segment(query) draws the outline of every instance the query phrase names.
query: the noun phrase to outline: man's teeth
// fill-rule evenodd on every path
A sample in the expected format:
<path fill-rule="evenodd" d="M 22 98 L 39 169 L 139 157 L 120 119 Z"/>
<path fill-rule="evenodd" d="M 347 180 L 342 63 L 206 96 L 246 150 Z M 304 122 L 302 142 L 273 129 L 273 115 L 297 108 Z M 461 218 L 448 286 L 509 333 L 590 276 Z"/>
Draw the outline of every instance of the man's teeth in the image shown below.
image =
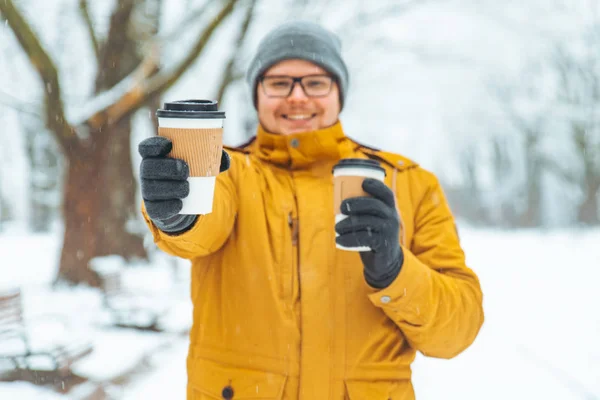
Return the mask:
<path fill-rule="evenodd" d="M 288 119 L 295 120 L 306 120 L 312 118 L 312 115 L 304 114 L 302 115 L 286 115 L 284 116 Z"/>

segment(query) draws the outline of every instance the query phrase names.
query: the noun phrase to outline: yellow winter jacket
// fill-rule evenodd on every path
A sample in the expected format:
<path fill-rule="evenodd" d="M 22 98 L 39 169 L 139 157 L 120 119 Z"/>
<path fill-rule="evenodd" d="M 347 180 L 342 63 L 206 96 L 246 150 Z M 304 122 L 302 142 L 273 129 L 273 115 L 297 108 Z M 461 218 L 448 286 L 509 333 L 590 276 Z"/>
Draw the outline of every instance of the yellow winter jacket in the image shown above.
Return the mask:
<path fill-rule="evenodd" d="M 192 284 L 193 320 L 187 364 L 188 378 L 188 399 L 212 399 L 361 400 L 414 399 L 410 367 L 417 350 L 430 357 L 452 358 L 473 342 L 483 322 L 482 295 L 477 275 L 466 266 L 453 217 L 436 177 L 405 157 L 364 147 L 348 138 L 339 123 L 326 129 L 286 136 L 268 133 L 259 127 L 255 139 L 241 148 L 227 148 L 232 158 L 231 168 L 218 176 L 213 213 L 201 216 L 189 231 L 176 236 L 160 232 L 144 214 L 157 246 L 166 253 L 192 260 Z M 386 183 L 395 193 L 402 222 L 401 243 L 405 257 L 400 274 L 390 286 L 382 290 L 371 288 L 364 280 L 362 263 L 358 253 L 335 249 L 332 167 L 340 158 L 375 158 L 386 168 Z"/>

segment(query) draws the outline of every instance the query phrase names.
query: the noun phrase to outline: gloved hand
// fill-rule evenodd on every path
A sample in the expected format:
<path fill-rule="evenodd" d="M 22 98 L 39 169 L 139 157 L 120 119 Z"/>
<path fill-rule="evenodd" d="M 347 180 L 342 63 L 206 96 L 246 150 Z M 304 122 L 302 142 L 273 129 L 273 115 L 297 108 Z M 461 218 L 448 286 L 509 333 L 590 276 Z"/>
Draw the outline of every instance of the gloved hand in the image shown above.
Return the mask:
<path fill-rule="evenodd" d="M 367 177 L 363 182 L 362 187 L 364 191 L 374 197 L 361 196 L 346 199 L 341 204 L 341 212 L 349 217 L 337 223 L 335 229 L 339 236 L 335 239 L 338 244 L 346 247 L 369 246 L 371 251 L 359 252 L 364 266 L 364 277 L 368 284 L 374 288 L 381 289 L 389 286 L 398 275 L 403 264 L 404 255 L 399 243 L 400 218 L 395 207 L 395 200 L 393 192 L 381 181 Z"/>
<path fill-rule="evenodd" d="M 189 185 L 187 179 L 189 175 L 189 167 L 184 160 L 167 157 L 168 153 L 172 150 L 172 143 L 169 139 L 159 136 L 154 136 L 144 139 L 138 146 L 139 153 L 142 157 L 140 172 L 141 190 L 147 213 L 157 227 L 165 232 L 174 233 L 182 232 L 192 226 L 198 216 L 192 215 L 179 215 L 183 205 L 181 200 L 189 194 Z M 220 168 L 220 172 L 226 171 L 230 165 L 230 157 L 223 149 Z"/>

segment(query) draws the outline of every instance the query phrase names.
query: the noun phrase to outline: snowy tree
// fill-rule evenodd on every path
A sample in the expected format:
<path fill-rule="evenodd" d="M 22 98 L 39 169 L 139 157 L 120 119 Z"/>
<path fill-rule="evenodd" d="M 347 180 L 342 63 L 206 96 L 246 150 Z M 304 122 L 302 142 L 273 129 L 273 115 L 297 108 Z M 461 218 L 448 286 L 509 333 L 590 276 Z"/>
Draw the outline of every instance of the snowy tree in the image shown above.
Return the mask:
<path fill-rule="evenodd" d="M 512 161 L 521 166 L 523 179 L 520 195 L 525 205 L 517 225 L 524 226 L 538 226 L 554 212 L 572 215 L 567 219 L 582 224 L 600 224 L 600 205 L 598 199 L 600 187 L 600 114 L 598 110 L 600 97 L 600 19 L 582 28 L 576 36 L 556 40 L 542 58 L 533 62 L 526 70 L 522 71 L 517 90 L 513 90 L 503 100 L 508 117 L 514 124 L 520 144 L 522 159 Z M 565 196 L 565 201 L 557 201 L 561 196 Z"/>
<path fill-rule="evenodd" d="M 557 46 L 552 59 L 552 66 L 558 80 L 556 98 L 556 114 L 561 124 L 566 130 L 571 143 L 572 152 L 565 163 L 555 158 L 548 159 L 547 164 L 561 177 L 565 187 L 578 189 L 581 195 L 576 204 L 577 222 L 584 224 L 596 224 L 600 223 L 600 152 L 600 88 L 600 20 L 598 20 L 584 32 L 579 43 L 575 46 L 571 43 L 568 47 L 564 45 Z"/>
<path fill-rule="evenodd" d="M 449 195 L 462 217 L 474 222 L 509 227 L 532 227 L 598 223 L 598 186 L 600 135 L 598 130 L 599 26 L 600 17 L 597 2 L 584 0 L 546 2 L 534 0 L 525 4 L 517 1 L 504 4 L 506 13 L 495 12 L 496 3 L 487 0 L 473 5 L 477 13 L 519 40 L 513 45 L 522 47 L 514 59 L 507 59 L 507 66 L 497 69 L 486 65 L 481 93 L 470 104 L 471 110 L 458 116 L 459 123 L 449 124 L 449 129 L 460 139 L 453 144 L 459 171 L 449 188 Z M 526 24 L 533 14 L 537 17 L 535 25 Z"/>
<path fill-rule="evenodd" d="M 63 69 L 71 67 L 57 62 L 62 54 L 52 54 L 40 39 L 44 38 L 28 21 L 23 11 L 10 0 L 0 2 L 0 13 L 40 78 L 44 95 L 43 118 L 47 131 L 52 134 L 67 162 L 64 186 L 63 209 L 65 228 L 63 248 L 60 262 L 59 279 L 71 282 L 86 282 L 93 285 L 98 284 L 96 275 L 88 268 L 88 261 L 96 256 L 119 254 L 129 258 L 146 256 L 141 237 L 127 229 L 129 222 L 138 218 L 139 206 L 136 201 L 136 183 L 133 176 L 130 144 L 131 119 L 135 112 L 145 107 L 156 110 L 162 94 L 172 86 L 202 53 L 217 29 L 234 11 L 236 4 L 245 10 L 249 4 L 232 0 L 206 3 L 187 13 L 180 25 L 181 30 L 194 30 L 198 32 L 192 44 L 176 62 L 170 64 L 161 59 L 160 49 L 176 39 L 178 32 L 162 35 L 160 29 L 162 6 L 160 0 L 120 0 L 116 2 L 104 35 L 95 28 L 100 25 L 91 13 L 86 0 L 79 1 L 80 24 L 87 33 L 95 64 L 92 88 L 89 98 L 74 106 L 67 101 L 67 93 L 82 92 L 82 87 L 70 87 L 67 83 L 82 85 L 69 80 Z M 77 108 L 77 116 L 72 116 L 71 108 Z"/>

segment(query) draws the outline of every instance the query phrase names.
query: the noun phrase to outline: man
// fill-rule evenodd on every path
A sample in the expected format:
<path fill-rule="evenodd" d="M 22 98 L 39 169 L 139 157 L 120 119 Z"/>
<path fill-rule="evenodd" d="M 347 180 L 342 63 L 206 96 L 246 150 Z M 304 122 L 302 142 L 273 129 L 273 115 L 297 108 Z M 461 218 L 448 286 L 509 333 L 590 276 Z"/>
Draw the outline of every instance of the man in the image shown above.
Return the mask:
<path fill-rule="evenodd" d="M 476 275 L 466 266 L 453 218 L 436 177 L 405 157 L 360 145 L 346 136 L 338 118 L 348 91 L 348 73 L 340 52 L 340 42 L 332 33 L 312 23 L 294 22 L 279 26 L 262 41 L 247 73 L 260 123 L 255 139 L 242 147 L 226 149 L 217 181 L 213 213 L 196 216 L 177 215 L 186 192 L 187 165 L 181 160 L 169 159 L 170 141 L 155 136 L 140 143 L 142 191 L 145 217 L 157 245 L 168 253 L 192 260 L 192 299 L 194 308 L 188 360 L 188 399 L 231 398 L 298 399 L 414 399 L 410 366 L 418 350 L 431 357 L 452 358 L 472 344 L 483 322 L 482 295 Z M 334 224 L 332 166 L 343 158 L 377 159 L 386 170 L 385 183 L 366 178 L 362 188 L 372 196 L 351 198 L 342 203 L 341 212 L 351 217 Z M 335 242 L 345 246 L 371 246 L 369 253 L 337 250 Z"/>

